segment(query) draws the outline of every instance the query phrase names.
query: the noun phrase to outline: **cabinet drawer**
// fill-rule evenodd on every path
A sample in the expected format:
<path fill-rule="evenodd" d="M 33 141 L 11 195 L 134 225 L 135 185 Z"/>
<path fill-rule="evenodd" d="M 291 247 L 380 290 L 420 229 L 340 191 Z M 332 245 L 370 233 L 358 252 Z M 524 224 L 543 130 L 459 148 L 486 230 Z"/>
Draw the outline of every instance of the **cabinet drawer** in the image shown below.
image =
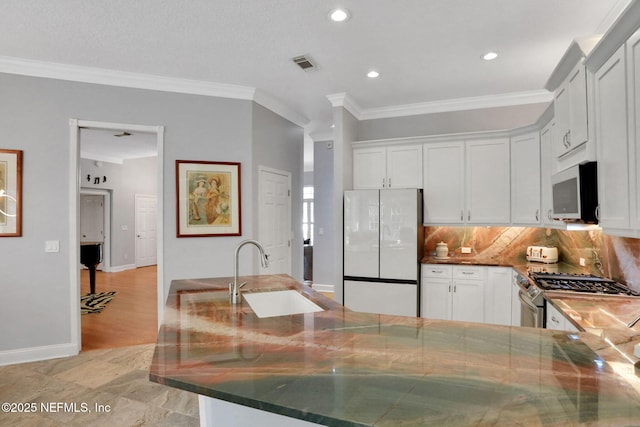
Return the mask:
<path fill-rule="evenodd" d="M 422 264 L 422 277 L 437 278 L 439 277 L 444 278 L 451 278 L 452 274 L 453 266 L 451 265 L 429 264 Z"/>
<path fill-rule="evenodd" d="M 485 279 L 486 275 L 486 267 L 478 266 L 455 266 L 453 269 L 453 278 L 458 279 L 483 280 Z"/>

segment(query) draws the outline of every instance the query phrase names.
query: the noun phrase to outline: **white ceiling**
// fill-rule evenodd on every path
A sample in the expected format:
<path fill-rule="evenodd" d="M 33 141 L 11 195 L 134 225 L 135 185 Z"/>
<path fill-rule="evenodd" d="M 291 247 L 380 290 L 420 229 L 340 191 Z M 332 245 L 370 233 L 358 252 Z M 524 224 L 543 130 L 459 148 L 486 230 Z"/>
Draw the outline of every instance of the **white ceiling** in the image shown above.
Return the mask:
<path fill-rule="evenodd" d="M 129 130 L 125 133 L 124 131 L 118 131 L 98 129 L 83 129 L 80 130 L 80 158 L 121 164 L 125 160 L 140 158 L 157 156 L 157 138 L 156 134 L 140 132 L 136 132 Z"/>
<path fill-rule="evenodd" d="M 0 11 L 0 59 L 17 58 L 199 81 L 222 83 L 254 88 L 300 116 L 300 121 L 310 135 L 329 135 L 333 112 L 327 95 L 346 93 L 364 111 L 385 111 L 390 107 L 468 98 L 488 97 L 498 104 L 501 98 L 540 93 L 547 79 L 573 39 L 604 32 L 631 0 L 218 0 L 2 0 Z M 335 6 L 344 6 L 353 14 L 349 22 L 331 23 L 326 15 Z M 309 54 L 320 68 L 306 73 L 292 63 L 291 57 Z M 481 54 L 493 49 L 501 55 L 491 63 L 481 60 Z M 371 69 L 379 70 L 380 78 L 370 79 L 364 75 Z"/>

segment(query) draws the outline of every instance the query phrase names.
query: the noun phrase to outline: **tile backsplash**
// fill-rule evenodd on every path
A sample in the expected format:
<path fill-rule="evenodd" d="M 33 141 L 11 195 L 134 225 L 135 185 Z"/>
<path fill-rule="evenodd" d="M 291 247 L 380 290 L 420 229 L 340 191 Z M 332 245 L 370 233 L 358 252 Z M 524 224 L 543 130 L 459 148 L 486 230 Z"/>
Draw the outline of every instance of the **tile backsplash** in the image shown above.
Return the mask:
<path fill-rule="evenodd" d="M 525 252 L 529 245 L 558 247 L 559 261 L 579 266 L 580 258 L 584 258 L 585 262 L 584 272 L 611 278 L 626 283 L 630 288 L 640 291 L 640 239 L 626 238 L 605 235 L 601 230 L 581 231 L 568 231 L 544 228 L 522 227 L 425 227 L 425 254 L 435 253 L 436 244 L 441 241 L 447 242 L 451 255 L 458 257 L 469 257 L 479 261 L 513 264 L 526 263 Z M 471 254 L 462 254 L 461 250 L 462 246 L 471 248 Z"/>

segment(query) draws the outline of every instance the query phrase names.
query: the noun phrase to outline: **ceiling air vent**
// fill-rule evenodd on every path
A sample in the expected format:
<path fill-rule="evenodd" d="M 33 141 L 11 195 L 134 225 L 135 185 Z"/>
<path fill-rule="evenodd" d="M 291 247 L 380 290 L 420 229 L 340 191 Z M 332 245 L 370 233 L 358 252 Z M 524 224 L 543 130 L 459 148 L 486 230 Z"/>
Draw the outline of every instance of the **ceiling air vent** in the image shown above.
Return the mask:
<path fill-rule="evenodd" d="M 299 56 L 292 58 L 292 61 L 299 66 L 302 70 L 307 71 L 311 71 L 317 69 L 316 65 L 312 62 L 311 58 L 307 55 L 301 55 L 303 56 Z"/>

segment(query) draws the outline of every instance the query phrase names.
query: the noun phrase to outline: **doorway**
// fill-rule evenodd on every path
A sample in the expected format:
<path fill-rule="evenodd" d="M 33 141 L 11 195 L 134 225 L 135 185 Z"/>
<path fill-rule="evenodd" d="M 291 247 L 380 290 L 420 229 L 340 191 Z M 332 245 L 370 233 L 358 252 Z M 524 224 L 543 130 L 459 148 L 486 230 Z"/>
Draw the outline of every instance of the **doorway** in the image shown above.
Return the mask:
<path fill-rule="evenodd" d="M 76 348 L 79 353 L 82 348 L 82 327 L 80 309 L 81 279 L 79 264 L 79 256 L 80 240 L 82 235 L 80 227 L 81 219 L 80 174 L 82 139 L 81 130 L 85 133 L 92 130 L 110 133 L 114 136 L 141 133 L 151 135 L 155 147 L 156 161 L 156 171 L 157 198 L 153 206 L 162 206 L 163 194 L 163 150 L 164 128 L 160 126 L 153 126 L 100 122 L 70 119 L 70 150 L 71 156 L 70 179 L 71 190 L 70 211 L 70 241 L 78 243 L 69 247 L 71 270 L 70 274 L 71 292 L 71 342 Z M 164 297 L 162 247 L 162 209 L 154 209 L 155 223 L 153 227 L 147 227 L 146 231 L 152 229 L 155 234 L 155 250 L 157 262 L 157 267 L 144 267 L 154 269 L 152 282 L 154 303 L 157 310 L 153 310 L 154 326 L 156 331 L 164 310 Z M 109 239 L 111 245 L 110 256 L 113 249 L 113 242 L 105 228 L 104 233 L 105 239 Z M 126 225 L 116 225 L 118 230 L 127 231 Z M 113 215 L 108 223 L 114 222 Z M 133 231 L 133 223 L 129 229 Z M 115 261 L 111 255 L 111 262 Z M 95 314 L 83 315 L 90 316 Z"/>
<path fill-rule="evenodd" d="M 104 271 L 110 271 L 110 253 L 111 231 L 110 227 L 111 221 L 111 193 L 106 190 L 100 190 L 81 188 L 80 193 L 80 243 L 102 243 L 102 261 L 96 269 Z"/>
<path fill-rule="evenodd" d="M 269 255 L 269 274 L 291 274 L 291 173 L 260 166 L 258 175 L 259 185 L 259 239 Z"/>

